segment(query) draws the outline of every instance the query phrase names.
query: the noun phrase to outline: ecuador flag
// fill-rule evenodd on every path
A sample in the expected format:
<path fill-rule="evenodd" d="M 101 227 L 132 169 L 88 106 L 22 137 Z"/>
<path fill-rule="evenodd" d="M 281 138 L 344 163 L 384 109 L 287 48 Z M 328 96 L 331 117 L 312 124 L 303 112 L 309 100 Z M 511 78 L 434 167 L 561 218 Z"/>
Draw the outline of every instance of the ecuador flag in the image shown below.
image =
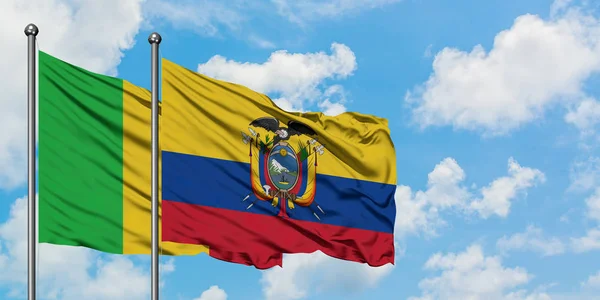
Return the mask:
<path fill-rule="evenodd" d="M 396 171 L 395 153 L 386 119 L 355 113 L 345 113 L 331 118 L 320 113 L 290 113 L 279 108 L 266 96 L 242 86 L 213 79 L 186 69 L 168 60 L 162 59 L 162 76 L 163 115 L 161 124 L 163 241 L 205 245 L 226 260 L 266 268 L 281 264 L 279 257 L 282 253 L 309 253 L 319 250 L 332 257 L 379 266 L 394 262 L 394 238 Z"/>
<path fill-rule="evenodd" d="M 151 187 L 150 108 L 151 93 L 124 80 L 93 73 L 67 63 L 40 51 L 39 60 L 39 242 L 63 245 L 83 246 L 105 252 L 121 254 L 149 254 L 151 239 L 150 191 Z M 160 245 L 163 254 L 172 255 L 195 254 L 208 251 L 207 247 L 200 245 L 184 245 L 163 241 Z"/>

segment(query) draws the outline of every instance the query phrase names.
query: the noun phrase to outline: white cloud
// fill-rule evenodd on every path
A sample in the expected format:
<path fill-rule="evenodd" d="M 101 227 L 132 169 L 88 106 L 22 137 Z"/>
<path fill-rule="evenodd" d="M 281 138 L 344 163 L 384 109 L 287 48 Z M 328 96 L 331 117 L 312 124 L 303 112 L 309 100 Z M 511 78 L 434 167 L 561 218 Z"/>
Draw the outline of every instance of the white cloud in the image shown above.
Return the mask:
<path fill-rule="evenodd" d="M 524 233 L 517 233 L 509 237 L 504 236 L 498 240 L 496 245 L 501 252 L 516 250 L 528 250 L 537 252 L 544 256 L 551 256 L 561 254 L 565 252 L 566 248 L 563 242 L 559 239 L 555 237 L 545 237 L 541 229 L 534 226 L 528 226 Z"/>
<path fill-rule="evenodd" d="M 507 216 L 509 212 L 511 204 L 511 200 L 514 199 L 517 193 L 522 192 L 536 184 L 545 182 L 545 176 L 540 170 L 520 166 L 512 157 L 508 162 L 508 170 L 509 176 L 502 177 L 495 180 L 488 186 L 483 188 L 481 191 L 483 197 L 470 203 L 470 208 L 478 212 L 484 219 L 493 214 L 503 217 Z"/>
<path fill-rule="evenodd" d="M 87 248 L 79 247 L 62 246 L 47 244 L 38 244 L 38 292 L 41 297 L 56 298 L 65 300 L 94 299 L 128 300 L 139 299 L 148 299 L 150 291 L 149 274 L 146 269 L 137 265 L 130 259 L 117 255 L 101 255 L 97 252 Z M 5 223 L 0 224 L 0 270 L 0 286 L 5 286 L 11 290 L 11 294 L 23 296 L 25 292 L 27 269 L 27 197 L 17 199 L 11 207 L 9 218 Z M 161 266 L 163 279 L 168 274 L 175 270 L 171 259 Z"/>
<path fill-rule="evenodd" d="M 586 281 L 581 283 L 582 287 L 592 289 L 599 289 L 600 291 L 600 271 L 599 271 L 594 275 L 590 275 Z"/>
<path fill-rule="evenodd" d="M 400 236 L 421 231 L 428 235 L 436 235 L 436 229 L 441 226 L 445 225 L 445 221 L 439 217 L 439 213 L 444 210 L 457 207 L 464 207 L 470 196 L 470 194 L 466 187 L 461 185 L 465 177 L 464 171 L 453 158 L 444 158 L 428 175 L 427 190 L 423 191 L 416 191 L 413 196 L 411 188 L 403 185 L 396 188 L 396 194 L 397 213 L 396 222 L 396 228 L 395 233 Z"/>
<path fill-rule="evenodd" d="M 517 17 L 512 27 L 497 34 L 494 40 L 493 48 L 488 52 L 479 44 L 469 52 L 447 47 L 436 54 L 433 64 L 433 72 L 427 82 L 406 94 L 406 101 L 412 105 L 414 121 L 422 127 L 450 125 L 457 129 L 475 130 L 487 135 L 497 135 L 506 134 L 524 124 L 543 117 L 545 111 L 556 104 L 568 104 L 586 97 L 581 89 L 585 81 L 594 73 L 600 71 L 600 21 L 592 16 L 584 15 L 583 10 L 567 9 L 558 2 L 555 7 L 555 15 L 549 20 L 542 19 L 538 16 L 528 14 Z"/>
<path fill-rule="evenodd" d="M 571 183 L 568 189 L 570 191 L 586 192 L 595 188 L 600 185 L 600 157 L 596 157 L 592 156 L 585 160 L 575 162 L 572 166 L 570 172 L 570 177 Z"/>
<path fill-rule="evenodd" d="M 168 274 L 174 272 L 175 270 L 174 258 L 170 257 L 166 262 L 160 263 L 159 268 L 160 275 L 161 274 Z"/>
<path fill-rule="evenodd" d="M 287 110 L 303 110 L 306 105 L 310 106 L 317 100 L 321 100 L 323 106 L 332 113 L 343 111 L 343 101 L 332 102 L 331 97 L 344 92 L 341 86 L 325 86 L 324 81 L 331 79 L 337 80 L 345 78 L 353 74 L 357 67 L 355 55 L 350 48 L 342 44 L 334 43 L 330 46 L 332 53 L 329 55 L 323 52 L 311 53 L 290 53 L 283 50 L 273 52 L 265 63 L 242 63 L 227 59 L 219 55 L 214 56 L 205 63 L 198 66 L 198 72 L 211 77 L 244 85 L 256 91 L 271 95 L 277 95 L 278 99 L 273 100 L 281 107 Z"/>
<path fill-rule="evenodd" d="M 518 291 L 509 293 L 504 298 L 503 296 L 503 300 L 551 300 L 553 299 L 558 300 L 558 299 L 554 297 L 555 296 L 542 291 L 543 292 L 536 292 L 528 293 L 528 292 L 524 290 L 520 290 Z M 580 298 L 570 298 L 574 300 L 576 299 L 581 300 L 584 300 Z"/>
<path fill-rule="evenodd" d="M 419 287 L 422 291 L 421 297 L 408 298 L 413 300 L 444 299 L 450 300 L 459 299 L 469 299 L 473 300 L 480 299 L 492 300 L 499 299 L 551 299 L 544 293 L 534 293 L 528 294 L 525 290 L 514 290 L 528 283 L 534 277 L 521 267 L 512 268 L 503 266 L 500 256 L 485 256 L 480 245 L 475 244 L 470 246 L 463 252 L 457 254 L 453 253 L 444 254 L 438 253 L 431 256 L 424 266 L 426 270 L 439 271 L 438 276 L 426 278 L 419 282 Z"/>
<path fill-rule="evenodd" d="M 326 89 L 323 95 L 324 100 L 317 104 L 319 108 L 325 115 L 331 116 L 335 116 L 345 112 L 346 110 L 345 104 L 346 100 L 344 89 L 341 85 L 333 85 Z"/>
<path fill-rule="evenodd" d="M 427 46 L 423 54 L 424 57 L 427 58 L 431 57 L 433 53 L 432 52 L 433 45 L 431 44 Z"/>
<path fill-rule="evenodd" d="M 596 250 L 600 250 L 600 227 L 597 226 L 596 228 L 591 228 L 587 230 L 586 235 L 581 237 L 571 238 L 571 246 L 574 252 L 578 253 L 592 251 Z M 585 202 L 586 206 L 586 217 L 596 222 L 597 225 L 600 225 L 600 187 L 597 187 L 594 192 L 590 196 L 586 198 Z"/>
<path fill-rule="evenodd" d="M 555 16 L 560 13 L 564 12 L 565 10 L 569 8 L 569 6 L 573 0 L 555 0 L 552 4 L 550 10 L 550 15 L 554 17 Z"/>
<path fill-rule="evenodd" d="M 487 218 L 493 214 L 503 218 L 508 215 L 512 201 L 517 198 L 517 195 L 536 184 L 544 181 L 544 174 L 539 170 L 521 166 L 511 157 L 508 161 L 508 176 L 497 178 L 487 186 L 482 188 L 477 192 L 481 194 L 480 198 L 463 183 L 466 177 L 465 172 L 453 158 L 444 158 L 428 176 L 427 190 L 413 192 L 409 186 L 399 186 L 396 191 L 396 198 L 399 216 L 396 221 L 396 233 L 401 235 L 421 232 L 431 236 L 436 235 L 436 229 L 447 224 L 440 216 L 440 212 L 448 210 L 455 210 L 467 213 L 476 212 L 483 218 Z"/>
<path fill-rule="evenodd" d="M 189 1 L 191 0 L 177 1 L 153 0 L 148 0 L 144 6 L 144 13 L 150 19 L 158 21 L 165 20 L 173 24 L 175 28 L 191 30 L 203 35 L 214 36 L 219 34 L 219 27 L 222 26 L 229 30 L 237 30 L 242 27 L 246 20 L 242 10 L 238 7 L 242 2 L 229 0 L 226 4 L 220 1 L 203 0 Z M 250 8 L 244 5 L 245 10 Z"/>
<path fill-rule="evenodd" d="M 345 106 L 343 104 L 339 103 L 332 103 L 329 99 L 325 99 L 324 101 L 318 104 L 318 107 L 322 110 L 323 114 L 331 116 L 335 116 L 345 112 L 346 110 Z"/>
<path fill-rule="evenodd" d="M 600 229 L 593 228 L 588 230 L 585 236 L 576 238 L 571 238 L 571 246 L 574 252 L 579 253 L 591 251 L 596 250 L 600 250 Z"/>
<path fill-rule="evenodd" d="M 221 28 L 236 32 L 245 32 L 252 18 L 250 12 L 259 14 L 263 21 L 276 15 L 284 16 L 289 21 L 298 25 L 305 26 L 307 21 L 341 16 L 347 14 L 357 13 L 361 11 L 379 8 L 402 0 L 315 0 L 301 1 L 279 0 L 261 1 L 229 0 L 226 5 L 223 1 L 210 0 L 147 0 L 143 10 L 148 18 L 159 21 L 166 20 L 178 28 L 192 30 L 203 35 L 214 36 L 220 34 Z M 259 38 L 254 35 L 250 35 L 245 38 L 257 45 L 266 48 L 273 48 L 272 42 Z M 280 19 L 272 19 L 276 22 Z"/>
<path fill-rule="evenodd" d="M 598 222 L 600 225 L 600 187 L 598 187 L 593 194 L 588 197 L 585 201 L 587 208 L 587 217 Z"/>
<path fill-rule="evenodd" d="M 97 271 L 86 276 L 79 280 L 72 280 L 75 278 L 69 278 L 68 284 L 60 282 L 52 288 L 58 295 L 62 294 L 62 299 L 146 299 L 149 295 L 149 285 L 147 284 L 149 275 L 127 258 L 116 256 L 107 261 L 97 259 L 96 267 Z M 81 268 L 79 272 L 87 272 L 86 269 Z M 68 260 L 63 254 L 55 253 L 63 257 Z M 62 249 L 55 249 L 61 253 Z M 87 269 L 91 268 L 88 264 Z M 67 265 L 63 264 L 63 268 Z M 55 273 L 59 273 L 57 269 Z"/>
<path fill-rule="evenodd" d="M 578 253 L 592 251 L 596 250 L 600 250 L 600 187 L 596 187 L 592 194 L 588 196 L 585 200 L 586 207 L 585 216 L 596 223 L 596 226 L 588 229 L 585 236 L 571 238 L 571 247 L 574 252 Z"/>
<path fill-rule="evenodd" d="M 142 0 L 73 1 L 65 0 L 34 0 L 25 2 L 18 0 L 2 0 L 0 4 L 2 15 L 0 19 L 0 38 L 5 45 L 11 45 L 0 50 L 0 90 L 4 91 L 0 101 L 0 125 L 3 129 L 0 133 L 0 188 L 13 188 L 25 182 L 26 174 L 26 78 L 26 38 L 23 31 L 28 23 L 33 22 L 39 27 L 38 44 L 41 50 L 92 71 L 114 75 L 123 55 L 122 51 L 132 47 L 142 19 L 141 6 Z"/>
<path fill-rule="evenodd" d="M 271 25 L 280 26 L 282 16 L 290 22 L 303 27 L 307 25 L 309 20 L 328 19 L 375 8 L 402 1 L 400 0 L 322 0 L 296 1 L 282 0 L 260 1 L 234 0 L 223 1 L 213 0 L 146 0 L 144 7 L 145 16 L 149 19 L 145 26 L 152 28 L 157 22 L 168 21 L 174 28 L 189 30 L 204 36 L 219 37 L 231 35 L 244 40 L 260 48 L 267 49 L 272 49 L 276 47 L 275 43 L 258 34 L 252 20 L 259 19 L 261 23 L 266 22 Z"/>
<path fill-rule="evenodd" d="M 276 47 L 275 43 L 269 40 L 263 38 L 256 35 L 250 35 L 248 38 L 250 42 L 259 47 L 260 48 L 267 49 L 271 49 L 276 48 Z"/>
<path fill-rule="evenodd" d="M 211 286 L 210 288 L 206 290 L 201 294 L 199 298 L 195 298 L 194 300 L 227 300 L 227 295 L 225 291 L 217 286 Z"/>
<path fill-rule="evenodd" d="M 325 17 L 337 17 L 344 14 L 353 13 L 362 10 L 372 9 L 399 2 L 401 0 L 309 0 L 305 1 L 285 0 L 271 0 L 275 5 L 278 11 L 278 13 L 286 17 L 291 21 L 300 25 L 304 25 L 307 21 Z"/>
<path fill-rule="evenodd" d="M 393 270 L 394 266 L 389 264 L 379 267 L 371 267 L 366 264 L 345 261 L 332 258 L 319 251 L 309 254 L 302 254 L 284 255 L 285 268 L 274 268 L 264 271 L 261 280 L 266 300 L 289 300 L 304 299 L 309 295 L 316 292 L 337 290 L 346 293 L 358 292 L 376 286 L 379 281 Z"/>
<path fill-rule="evenodd" d="M 600 123 L 600 102 L 594 99 L 588 98 L 579 103 L 576 109 L 572 110 L 566 114 L 565 121 L 572 124 L 578 128 L 584 136 L 589 136 L 594 134 L 596 126 Z"/>

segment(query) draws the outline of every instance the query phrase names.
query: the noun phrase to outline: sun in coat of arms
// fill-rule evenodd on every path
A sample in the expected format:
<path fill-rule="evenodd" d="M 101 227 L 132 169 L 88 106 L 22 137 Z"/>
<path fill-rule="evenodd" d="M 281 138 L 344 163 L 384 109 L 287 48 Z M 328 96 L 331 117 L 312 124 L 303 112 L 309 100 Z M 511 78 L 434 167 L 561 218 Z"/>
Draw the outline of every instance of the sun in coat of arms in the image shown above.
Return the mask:
<path fill-rule="evenodd" d="M 280 205 L 279 216 L 287 218 L 287 209 L 294 209 L 298 206 L 303 208 L 310 209 L 317 220 L 321 219 L 318 213 L 325 214 L 324 210 L 314 201 L 316 190 L 316 179 L 317 155 L 324 155 L 324 146 L 317 141 L 317 134 L 312 128 L 300 122 L 294 121 L 289 121 L 286 126 L 282 126 L 280 121 L 272 117 L 262 117 L 250 122 L 248 129 L 249 133 L 242 132 L 242 141 L 249 146 L 249 153 L 251 165 L 250 179 L 253 192 L 257 199 L 246 208 L 250 209 L 258 200 L 270 201 L 272 206 Z M 263 136 L 259 131 L 267 131 Z M 249 195 L 241 201 L 248 200 Z"/>

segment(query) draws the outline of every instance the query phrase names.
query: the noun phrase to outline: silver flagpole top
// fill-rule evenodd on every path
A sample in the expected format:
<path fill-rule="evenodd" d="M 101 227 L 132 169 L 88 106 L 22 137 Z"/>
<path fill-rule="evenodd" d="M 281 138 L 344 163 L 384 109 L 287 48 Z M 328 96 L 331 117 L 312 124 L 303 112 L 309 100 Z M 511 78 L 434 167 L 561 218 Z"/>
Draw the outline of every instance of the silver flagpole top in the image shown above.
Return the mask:
<path fill-rule="evenodd" d="M 155 32 L 151 34 L 150 35 L 148 39 L 148 40 L 150 44 L 160 44 L 162 40 L 161 35 Z M 37 31 L 37 28 L 36 29 Z"/>
<path fill-rule="evenodd" d="M 31 36 L 31 35 L 35 36 L 39 33 L 39 29 L 38 28 L 35 24 L 31 23 L 25 27 L 24 32 L 26 36 Z M 159 39 L 160 41 L 160 37 L 159 35 Z"/>

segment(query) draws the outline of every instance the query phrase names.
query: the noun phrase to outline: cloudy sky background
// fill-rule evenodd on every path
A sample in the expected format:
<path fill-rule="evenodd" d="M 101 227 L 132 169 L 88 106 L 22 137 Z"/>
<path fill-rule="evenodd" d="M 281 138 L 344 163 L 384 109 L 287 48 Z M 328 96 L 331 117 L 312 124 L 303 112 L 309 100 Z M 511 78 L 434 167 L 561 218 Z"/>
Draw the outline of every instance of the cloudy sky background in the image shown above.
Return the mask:
<path fill-rule="evenodd" d="M 600 2 L 572 0 L 491 1 L 397 0 L 309 0 L 217 1 L 113 0 L 91 1 L 57 0 L 0 0 L 0 91 L 0 294 L 2 299 L 24 298 L 26 291 L 26 40 L 22 30 L 29 21 L 39 25 L 39 49 L 89 70 L 120 77 L 149 89 L 150 49 L 146 39 L 153 30 L 162 33 L 161 55 L 186 67 L 217 78 L 239 83 L 269 95 L 285 110 L 320 111 L 333 115 L 346 111 L 357 111 L 388 118 L 396 149 L 398 173 L 396 235 L 398 263 L 378 268 L 328 258 L 320 253 L 285 256 L 284 267 L 264 271 L 214 260 L 206 256 L 161 258 L 162 299 L 222 300 L 249 299 L 283 300 L 314 299 L 595 299 L 600 298 L 600 101 Z M 150 265 L 148 257 L 106 255 L 87 249 L 42 244 L 39 248 L 39 299 L 149 299 Z"/>

